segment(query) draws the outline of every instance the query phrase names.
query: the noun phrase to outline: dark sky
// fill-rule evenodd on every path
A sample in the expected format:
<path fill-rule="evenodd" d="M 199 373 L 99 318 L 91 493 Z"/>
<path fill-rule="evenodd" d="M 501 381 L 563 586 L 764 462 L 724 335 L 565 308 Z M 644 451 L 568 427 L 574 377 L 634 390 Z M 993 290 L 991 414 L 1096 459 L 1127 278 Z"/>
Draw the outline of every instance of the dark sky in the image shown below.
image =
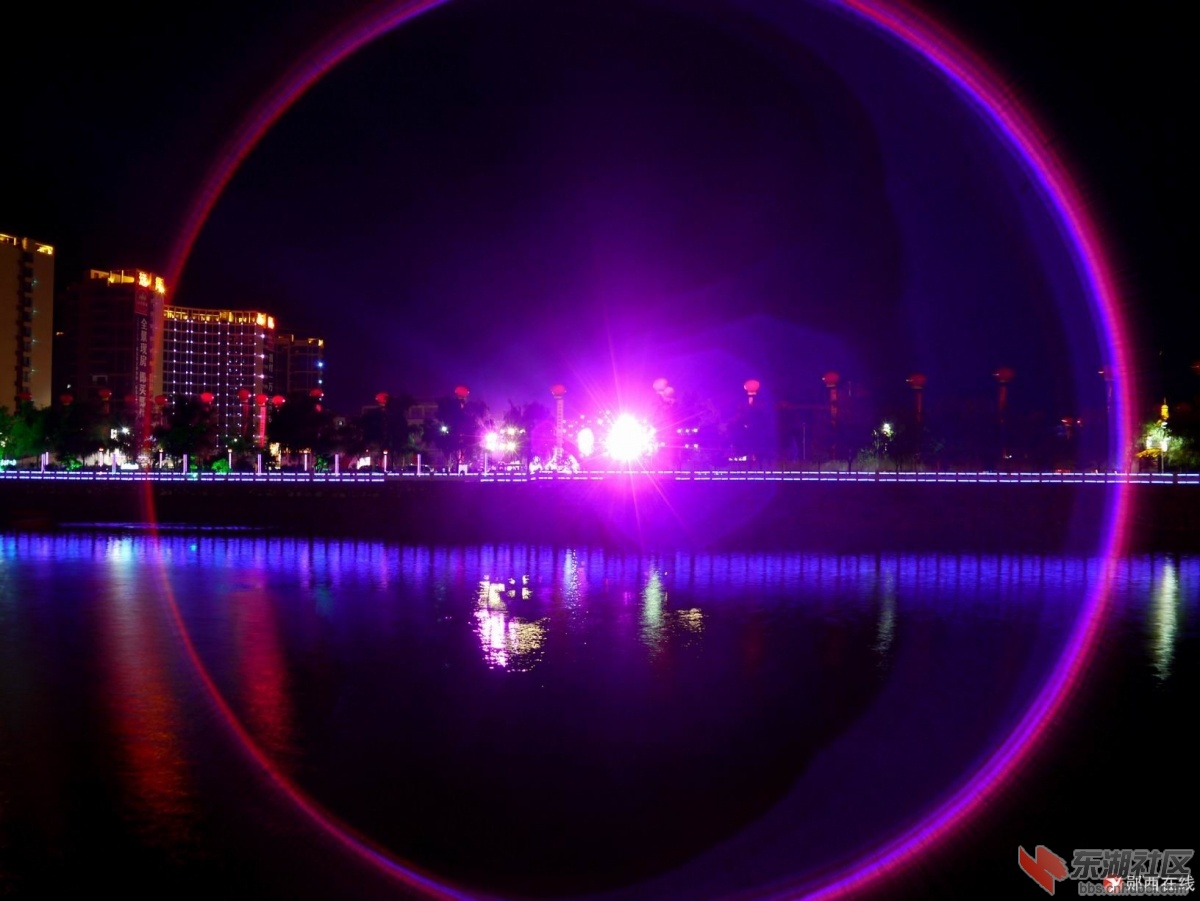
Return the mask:
<path fill-rule="evenodd" d="M 702 395 L 736 399 L 745 378 L 757 377 L 777 400 L 819 401 L 821 373 L 833 368 L 881 408 L 903 396 L 910 372 L 929 374 L 929 399 L 989 394 L 996 366 L 1014 366 L 1027 401 L 1058 417 L 1095 406 L 1102 361 L 1067 258 L 1026 178 L 991 134 L 942 81 L 886 39 L 820 5 L 692 0 L 578 2 L 454 0 L 368 46 L 313 87 L 250 154 L 204 228 L 173 300 L 181 305 L 262 309 L 275 314 L 284 330 L 328 339 L 328 393 L 333 407 L 352 413 L 381 389 L 433 396 L 463 383 L 495 410 L 548 396 L 549 384 L 564 382 L 577 409 L 648 399 L 656 376 Z M 8 100 L 0 151 L 0 228 L 56 244 L 60 287 L 88 267 L 164 268 L 169 247 L 210 159 L 275 76 L 361 7 L 351 2 L 172 5 L 153 12 L 120 0 L 101 6 L 42 5 L 6 12 L 7 51 L 0 59 Z M 1194 241 L 1192 173 L 1183 166 L 1184 36 L 1169 16 L 1058 3 L 1052 19 L 1035 0 L 985 4 L 941 1 L 924 7 L 978 49 L 1030 104 L 1079 180 L 1115 251 L 1120 286 L 1139 327 L 1139 366 L 1145 400 L 1197 393 L 1188 365 L 1200 355 L 1196 296 L 1183 267 Z"/>

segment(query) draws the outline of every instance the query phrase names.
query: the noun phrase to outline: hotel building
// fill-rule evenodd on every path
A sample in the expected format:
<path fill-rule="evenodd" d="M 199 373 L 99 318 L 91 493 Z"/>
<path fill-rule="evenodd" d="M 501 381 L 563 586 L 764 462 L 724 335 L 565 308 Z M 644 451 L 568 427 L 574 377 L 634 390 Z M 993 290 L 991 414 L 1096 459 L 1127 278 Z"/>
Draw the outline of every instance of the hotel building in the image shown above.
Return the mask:
<path fill-rule="evenodd" d="M 163 314 L 166 289 L 162 278 L 143 270 L 90 270 L 86 278 L 69 286 L 58 298 L 54 311 L 54 394 L 86 401 L 109 396 L 114 410 L 125 411 L 141 436 L 147 436 L 153 423 L 154 397 L 162 391 Z"/>
<path fill-rule="evenodd" d="M 22 237 L 0 234 L 0 405 L 13 407 L 27 399 L 40 407 L 50 406 L 52 397 L 52 363 L 54 320 L 54 250 L 52 246 Z"/>
<path fill-rule="evenodd" d="M 314 389 L 324 390 L 324 340 L 319 338 L 298 338 L 293 334 L 277 334 L 275 344 L 275 391 L 285 395 L 300 392 L 308 393 Z"/>
<path fill-rule="evenodd" d="M 222 443 L 230 439 L 256 437 L 256 416 L 263 414 L 256 401 L 257 395 L 276 393 L 274 373 L 276 324 L 273 316 L 258 311 L 197 309 L 169 306 L 163 312 L 162 392 L 169 397 L 180 395 L 199 397 L 211 394 L 218 436 Z"/>

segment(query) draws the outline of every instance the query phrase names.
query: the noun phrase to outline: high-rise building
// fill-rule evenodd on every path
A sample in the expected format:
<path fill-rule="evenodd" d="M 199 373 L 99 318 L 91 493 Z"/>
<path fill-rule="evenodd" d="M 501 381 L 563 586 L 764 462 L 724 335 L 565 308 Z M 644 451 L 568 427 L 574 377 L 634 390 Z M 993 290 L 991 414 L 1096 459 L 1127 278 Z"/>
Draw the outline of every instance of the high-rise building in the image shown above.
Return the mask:
<path fill-rule="evenodd" d="M 275 321 L 273 316 L 258 311 L 197 309 L 169 306 L 164 310 L 163 367 L 162 392 L 169 397 L 184 395 L 195 397 L 212 396 L 209 402 L 216 414 L 215 423 L 221 440 L 256 437 L 256 417 L 264 414 L 256 399 L 257 395 L 277 392 L 274 379 L 275 343 Z"/>
<path fill-rule="evenodd" d="M 28 399 L 40 407 L 50 406 L 52 395 L 52 364 L 54 317 L 54 250 L 52 246 L 22 237 L 0 234 L 0 406 L 14 405 Z"/>
<path fill-rule="evenodd" d="M 92 269 L 84 279 L 68 286 L 58 298 L 54 308 L 53 381 L 55 395 L 85 400 L 109 396 L 114 410 L 125 411 L 140 436 L 147 437 L 153 423 L 154 397 L 162 391 L 163 372 L 161 366 L 166 287 L 161 277 L 140 269 L 106 270 Z"/>
<path fill-rule="evenodd" d="M 275 390 L 286 395 L 295 392 L 309 392 L 315 389 L 324 390 L 324 340 L 319 338 L 298 338 L 293 334 L 280 334 L 276 336 L 275 353 Z"/>

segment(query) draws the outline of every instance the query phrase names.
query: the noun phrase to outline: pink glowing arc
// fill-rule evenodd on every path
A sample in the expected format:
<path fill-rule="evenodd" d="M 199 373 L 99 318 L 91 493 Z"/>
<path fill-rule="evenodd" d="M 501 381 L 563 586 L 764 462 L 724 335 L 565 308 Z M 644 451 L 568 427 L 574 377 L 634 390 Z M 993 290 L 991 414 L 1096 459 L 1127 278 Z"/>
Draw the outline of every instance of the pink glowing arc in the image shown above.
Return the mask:
<path fill-rule="evenodd" d="M 1133 433 L 1130 349 L 1098 226 L 1089 218 L 1076 186 L 1034 120 L 984 62 L 945 30 L 912 8 L 878 0 L 823 0 L 901 43 L 935 68 L 1022 161 L 1059 226 L 1095 315 L 1106 360 L 1122 378 L 1113 381 L 1114 421 L 1110 423 L 1113 447 L 1127 447 Z M 1109 565 L 1087 601 L 1052 674 L 1009 737 L 956 792 L 923 821 L 843 871 L 821 881 L 772 886 L 759 891 L 763 897 L 837 897 L 863 890 L 900 873 L 993 797 L 1007 777 L 1029 760 L 1041 737 L 1077 690 L 1108 609 L 1108 587 L 1113 562 L 1122 552 L 1131 497 L 1128 485 L 1118 485 L 1107 518 L 1101 550 Z M 270 127 L 320 78 L 361 47 L 446 0 L 396 0 L 373 8 L 328 37 L 281 78 L 248 115 L 212 164 L 183 221 L 166 267 L 167 283 L 177 285 L 199 232 L 229 180 Z M 467 897 L 394 859 L 323 812 L 280 772 L 254 744 L 220 695 L 191 644 L 178 610 L 173 611 L 190 657 L 230 729 L 252 757 L 314 822 L 341 844 L 419 891 L 438 897 Z"/>

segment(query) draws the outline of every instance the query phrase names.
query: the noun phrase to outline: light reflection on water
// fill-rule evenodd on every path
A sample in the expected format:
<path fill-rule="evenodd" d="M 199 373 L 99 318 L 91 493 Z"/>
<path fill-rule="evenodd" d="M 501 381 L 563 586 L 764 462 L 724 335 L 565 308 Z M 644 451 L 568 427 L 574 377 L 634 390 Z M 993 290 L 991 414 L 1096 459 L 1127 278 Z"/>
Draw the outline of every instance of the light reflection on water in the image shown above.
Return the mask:
<path fill-rule="evenodd" d="M 279 769 L 326 808 L 401 857 L 443 874 L 502 891 L 567 893 L 647 884 L 644 897 L 671 895 L 686 880 L 733 891 L 740 873 L 778 879 L 854 852 L 922 812 L 1000 740 L 1042 681 L 1100 564 L 1092 559 L 1027 555 L 612 554 L 599 549 L 493 545 L 452 548 L 247 537 L 81 533 L 0 536 L 0 701 L 4 715 L 5 851 L 21 850 L 19 862 L 2 861 L 19 882 L 61 858 L 85 856 L 70 834 L 107 830 L 99 847 L 172 872 L 190 860 L 220 870 L 227 851 L 218 824 L 242 816 L 253 769 L 239 758 L 186 663 L 165 602 L 169 590 L 206 669 L 244 727 Z M 1144 556 L 1123 564 L 1117 608 L 1159 682 L 1168 682 L 1179 642 L 1194 641 L 1200 560 Z M 265 873 L 285 868 L 286 842 L 259 847 Z M 286 832 L 298 815 L 276 797 L 279 813 L 253 815 Z"/>
<path fill-rule="evenodd" d="M 1177 568 L 1173 560 L 1167 559 L 1160 564 L 1153 604 L 1152 653 L 1156 674 L 1160 680 L 1165 680 L 1170 675 L 1179 625 L 1179 610 L 1181 602 L 1178 580 Z"/>

